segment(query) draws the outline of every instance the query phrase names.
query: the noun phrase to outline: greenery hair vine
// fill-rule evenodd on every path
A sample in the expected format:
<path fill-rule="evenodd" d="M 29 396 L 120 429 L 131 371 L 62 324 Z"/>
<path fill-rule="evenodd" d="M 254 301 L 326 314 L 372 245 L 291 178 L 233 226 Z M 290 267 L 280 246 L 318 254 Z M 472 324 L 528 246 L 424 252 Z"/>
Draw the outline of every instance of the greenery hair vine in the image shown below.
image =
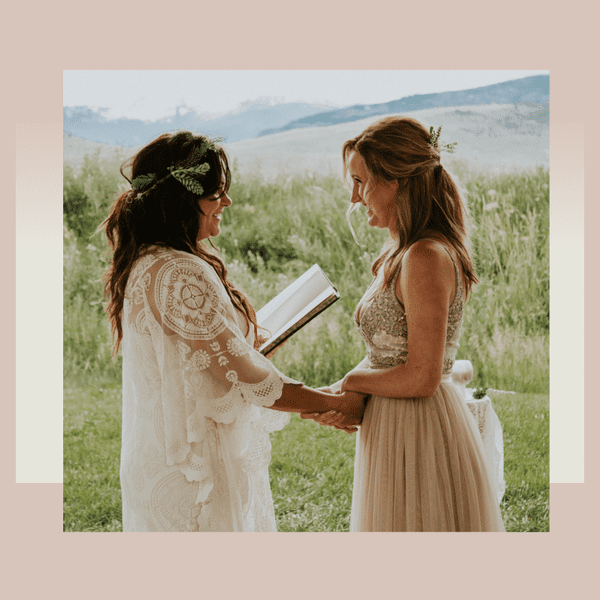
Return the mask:
<path fill-rule="evenodd" d="M 155 174 L 149 174 L 147 175 L 141 175 L 134 179 L 131 183 L 132 188 L 137 191 L 140 191 L 149 186 L 153 182 L 155 178 Z"/>
<path fill-rule="evenodd" d="M 198 180 L 198 178 L 204 176 L 210 169 L 208 162 L 197 163 L 206 154 L 208 150 L 216 151 L 215 144 L 223 140 L 220 138 L 212 139 L 206 138 L 199 147 L 192 152 L 189 158 L 184 162 L 190 166 L 169 166 L 167 169 L 171 175 L 191 192 L 201 196 L 204 192 L 204 188 Z M 132 189 L 143 194 L 156 184 L 156 174 L 152 173 L 134 178 L 131 183 Z"/>
<path fill-rule="evenodd" d="M 194 178 L 206 174 L 210 167 L 206 162 L 194 167 L 184 168 L 167 167 L 173 177 L 185 186 L 190 191 L 198 195 L 202 195 L 204 191 L 203 186 Z"/>
<path fill-rule="evenodd" d="M 438 152 L 445 151 L 451 154 L 453 154 L 457 145 L 457 142 L 445 144 L 441 144 L 440 140 L 440 136 L 442 128 L 441 126 L 435 131 L 433 126 L 430 126 L 429 132 L 430 134 L 428 142 L 430 146 Z"/>

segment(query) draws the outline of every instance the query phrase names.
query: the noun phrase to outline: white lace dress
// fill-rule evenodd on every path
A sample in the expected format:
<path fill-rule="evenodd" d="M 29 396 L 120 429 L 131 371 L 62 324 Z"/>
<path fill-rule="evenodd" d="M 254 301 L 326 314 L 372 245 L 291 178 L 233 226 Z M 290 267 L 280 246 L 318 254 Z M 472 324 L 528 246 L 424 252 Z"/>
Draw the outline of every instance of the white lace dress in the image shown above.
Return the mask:
<path fill-rule="evenodd" d="M 270 445 L 269 432 L 283 428 L 289 419 L 288 413 L 264 409 L 281 397 L 283 383 L 297 383 L 281 374 L 269 361 L 253 348 L 254 331 L 245 336 L 245 320 L 231 302 L 218 276 L 208 263 L 191 254 L 153 246 L 150 252 L 137 261 L 128 280 L 123 311 L 123 413 L 121 466 L 120 471 L 123 507 L 123 532 L 178 531 L 277 531 L 269 482 Z"/>

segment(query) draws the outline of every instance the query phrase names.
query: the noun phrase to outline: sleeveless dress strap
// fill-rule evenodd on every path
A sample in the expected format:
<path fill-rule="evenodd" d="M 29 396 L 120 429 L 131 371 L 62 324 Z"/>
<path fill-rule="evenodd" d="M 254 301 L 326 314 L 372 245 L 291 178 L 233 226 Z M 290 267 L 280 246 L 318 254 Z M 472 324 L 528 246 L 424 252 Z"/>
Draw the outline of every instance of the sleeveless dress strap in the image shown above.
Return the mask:
<path fill-rule="evenodd" d="M 455 275 L 455 290 L 453 299 L 451 304 L 453 304 L 456 300 L 459 289 L 462 296 L 463 292 L 462 279 L 460 276 L 460 272 L 457 264 L 449 250 L 446 244 L 435 238 L 422 238 L 418 241 L 426 240 L 439 242 L 444 248 L 448 254 L 454 267 Z M 397 281 L 400 275 L 402 266 L 401 262 L 390 282 L 389 287 L 390 289 L 395 290 Z M 355 320 L 358 313 L 358 309 L 355 314 Z M 372 286 L 375 280 L 374 279 L 370 287 Z M 403 306 L 403 302 L 399 304 Z"/>

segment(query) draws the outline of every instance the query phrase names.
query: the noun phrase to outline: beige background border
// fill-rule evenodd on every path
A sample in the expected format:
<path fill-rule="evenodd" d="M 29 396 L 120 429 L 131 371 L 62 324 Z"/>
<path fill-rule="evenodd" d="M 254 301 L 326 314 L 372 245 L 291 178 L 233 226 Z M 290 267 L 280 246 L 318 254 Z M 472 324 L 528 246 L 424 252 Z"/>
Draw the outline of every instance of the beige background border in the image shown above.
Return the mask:
<path fill-rule="evenodd" d="M 552 530 L 550 534 L 478 535 L 361 534 L 264 535 L 206 534 L 200 537 L 177 534 L 117 535 L 61 534 L 61 484 L 14 484 L 15 478 L 15 352 L 15 181 L 26 182 L 25 173 L 15 173 L 15 156 L 17 123 L 39 123 L 50 130 L 62 124 L 62 70 L 77 68 L 311 68 L 330 69 L 481 68 L 549 68 L 551 73 L 551 124 L 565 127 L 552 130 L 552 162 L 556 145 L 581 157 L 581 125 L 585 125 L 586 192 L 591 199 L 597 160 L 597 126 L 593 121 L 592 102 L 597 98 L 593 73 L 593 21 L 571 4 L 567 15 L 550 6 L 528 9 L 520 1 L 494 5 L 494 14 L 482 14 L 480 3 L 447 4 L 440 10 L 429 2 L 418 16 L 400 7 L 390 10 L 388 2 L 347 3 L 343 10 L 310 0 L 284 12 L 279 3 L 267 2 L 206 6 L 127 9 L 113 1 L 83 9 L 81 3 L 9 9 L 2 51 L 6 61 L 2 118 L 6 135 L 1 147 L 8 174 L 2 236 L 5 264 L 3 374 L 7 399 L 2 440 L 4 548 L 9 550 L 8 577 L 3 581 L 11 597 L 31 598 L 50 593 L 69 598 L 101 598 L 131 594 L 154 598 L 181 593 L 260 596 L 305 597 L 420 594 L 425 599 L 440 594 L 467 597 L 539 596 L 549 591 L 579 597 L 595 575 L 596 519 L 591 507 L 598 494 L 598 435 L 589 428 L 598 421 L 598 404 L 586 404 L 586 484 L 552 484 Z M 54 335 L 58 318 L 44 286 L 48 265 L 43 253 L 34 272 L 18 274 L 39 281 L 37 312 L 25 316 L 39 339 Z M 598 220 L 598 207 L 588 202 L 586 209 L 586 264 L 597 273 L 598 235 L 591 229 Z M 586 321 L 587 396 L 593 399 L 594 340 L 598 332 L 598 318 L 588 310 Z M 31 348 L 31 372 L 38 378 L 56 369 L 59 356 Z M 29 186 L 34 197 L 56 184 L 54 155 L 36 168 L 48 174 L 38 179 L 39 190 Z M 558 340 L 562 351 L 553 358 L 552 377 L 569 378 L 559 363 L 582 346 L 582 338 L 573 350 L 570 338 Z M 577 406 L 579 377 L 573 377 L 569 396 L 554 401 Z M 582 243 L 577 228 L 565 237 L 565 250 Z M 596 280 L 587 280 L 588 307 L 594 307 Z M 575 302 L 562 319 L 580 318 L 582 307 Z M 575 160 L 565 174 L 575 182 L 582 171 Z M 31 447 L 44 454 L 33 429 L 29 432 Z M 48 403 L 56 392 L 49 374 Z M 47 365 L 49 371 L 36 371 L 36 365 Z M 563 286 L 563 281 L 552 279 L 552 286 Z M 48 217 L 49 233 L 55 223 Z M 574 207 L 566 200 L 565 212 Z"/>

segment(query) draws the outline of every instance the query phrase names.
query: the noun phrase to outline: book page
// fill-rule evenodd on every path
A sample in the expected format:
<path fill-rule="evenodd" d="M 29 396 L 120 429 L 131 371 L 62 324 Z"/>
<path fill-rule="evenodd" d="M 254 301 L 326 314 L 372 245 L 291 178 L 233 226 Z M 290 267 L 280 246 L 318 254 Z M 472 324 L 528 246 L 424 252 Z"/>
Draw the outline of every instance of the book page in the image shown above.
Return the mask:
<path fill-rule="evenodd" d="M 268 330 L 272 336 L 289 322 L 310 303 L 323 292 L 332 286 L 317 265 L 315 265 L 256 313 L 258 324 Z"/>
<path fill-rule="evenodd" d="M 261 353 L 266 354 L 319 314 L 339 298 L 339 294 L 317 264 L 315 264 L 256 313 L 258 325 L 268 331 L 269 339 L 261 346 Z"/>

